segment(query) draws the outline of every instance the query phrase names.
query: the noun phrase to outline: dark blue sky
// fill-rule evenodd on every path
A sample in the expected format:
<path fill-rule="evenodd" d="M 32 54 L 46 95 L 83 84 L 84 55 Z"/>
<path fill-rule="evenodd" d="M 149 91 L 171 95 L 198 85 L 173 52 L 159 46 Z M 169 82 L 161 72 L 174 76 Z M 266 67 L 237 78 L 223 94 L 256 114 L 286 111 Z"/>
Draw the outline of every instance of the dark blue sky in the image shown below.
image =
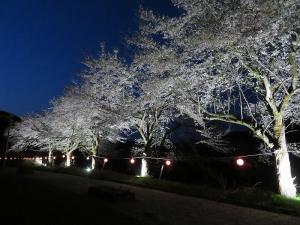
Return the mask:
<path fill-rule="evenodd" d="M 137 10 L 141 3 L 145 8 L 149 8 L 168 14 L 175 10 L 171 6 L 169 0 L 0 0 L 0 110 L 11 112 L 21 116 L 29 113 L 38 112 L 49 107 L 49 101 L 62 94 L 65 86 L 71 84 L 82 68 L 81 62 L 84 56 L 97 54 L 101 42 L 106 42 L 107 48 L 123 48 L 124 36 L 137 29 Z"/>

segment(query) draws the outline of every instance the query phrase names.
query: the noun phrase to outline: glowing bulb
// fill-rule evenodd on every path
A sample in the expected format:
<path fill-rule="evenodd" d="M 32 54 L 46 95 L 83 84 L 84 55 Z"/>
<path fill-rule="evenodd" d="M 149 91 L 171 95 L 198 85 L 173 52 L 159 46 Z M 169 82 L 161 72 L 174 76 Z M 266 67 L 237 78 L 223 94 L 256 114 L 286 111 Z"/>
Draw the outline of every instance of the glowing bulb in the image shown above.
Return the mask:
<path fill-rule="evenodd" d="M 71 159 L 74 160 L 75 158 L 75 156 L 72 156 Z"/>
<path fill-rule="evenodd" d="M 88 160 L 91 158 L 89 157 L 85 158 Z"/>
<path fill-rule="evenodd" d="M 54 155 L 53 159 L 55 160 L 56 158 Z"/>
<path fill-rule="evenodd" d="M 65 158 L 65 155 L 62 155 L 62 158 Z"/>
<path fill-rule="evenodd" d="M 243 166 L 245 162 L 244 161 L 244 160 L 240 158 L 236 160 L 237 165 L 239 166 Z"/>
<path fill-rule="evenodd" d="M 91 168 L 87 167 L 89 168 L 86 168 L 86 172 L 91 172 Z"/>
<path fill-rule="evenodd" d="M 134 164 L 135 163 L 135 159 L 133 158 L 131 158 L 130 161 L 131 164 Z"/>
<path fill-rule="evenodd" d="M 108 159 L 106 158 L 104 158 L 104 163 L 107 163 L 108 161 Z"/>
<path fill-rule="evenodd" d="M 171 161 L 170 160 L 166 160 L 165 163 L 168 167 L 169 166 L 171 165 Z"/>

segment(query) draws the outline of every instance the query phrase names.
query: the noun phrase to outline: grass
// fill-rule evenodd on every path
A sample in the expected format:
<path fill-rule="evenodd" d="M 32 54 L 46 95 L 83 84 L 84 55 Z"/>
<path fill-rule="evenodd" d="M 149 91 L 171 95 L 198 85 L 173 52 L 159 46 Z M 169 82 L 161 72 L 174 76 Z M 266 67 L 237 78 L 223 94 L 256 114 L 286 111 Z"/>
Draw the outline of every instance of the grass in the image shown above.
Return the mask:
<path fill-rule="evenodd" d="M 207 199 L 222 202 L 235 204 L 247 207 L 262 209 L 270 211 L 292 215 L 300 217 L 300 195 L 295 199 L 286 198 L 272 192 L 268 192 L 253 188 L 243 187 L 232 190 L 223 190 L 210 187 L 183 183 L 165 180 L 159 180 L 155 178 L 149 177 L 146 178 L 123 174 L 108 170 L 93 172 L 89 173 L 83 169 L 77 168 L 60 168 L 38 167 L 28 166 L 31 168 L 38 170 L 42 170 L 73 175 L 89 177 L 94 179 L 98 179 L 117 182 L 127 184 L 149 188 L 179 194 Z"/>

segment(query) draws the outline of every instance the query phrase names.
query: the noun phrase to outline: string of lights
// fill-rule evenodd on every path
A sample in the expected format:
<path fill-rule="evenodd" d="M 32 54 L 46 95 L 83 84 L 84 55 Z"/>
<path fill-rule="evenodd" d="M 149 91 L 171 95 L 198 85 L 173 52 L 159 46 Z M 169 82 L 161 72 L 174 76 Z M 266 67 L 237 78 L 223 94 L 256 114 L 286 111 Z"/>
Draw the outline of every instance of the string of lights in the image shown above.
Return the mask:
<path fill-rule="evenodd" d="M 172 165 L 172 162 L 181 161 L 189 161 L 193 160 L 194 161 L 200 158 L 198 157 L 193 157 L 193 159 L 183 158 L 177 159 L 173 157 L 154 157 L 140 156 L 124 157 L 120 158 L 116 157 L 96 156 L 90 155 L 86 157 L 86 160 L 91 160 L 89 159 L 94 158 L 103 159 L 102 167 L 102 171 L 107 163 L 108 163 L 109 159 L 112 160 L 129 160 L 130 164 L 135 164 L 137 158 L 138 159 L 144 160 L 146 159 L 159 160 L 163 161 L 159 178 L 160 180 L 164 169 L 164 165 L 168 167 Z M 236 156 L 232 156 L 210 157 L 203 157 L 202 155 L 202 158 L 209 159 L 219 159 L 226 158 L 235 159 L 235 162 L 237 166 L 242 167 L 246 164 L 244 158 L 252 157 L 265 156 L 270 156 L 274 154 L 276 154 L 276 152 L 267 152 L 265 153 L 261 153 L 244 155 Z M 2 159 L 9 160 L 27 160 L 34 161 L 39 164 L 42 165 L 47 166 L 45 165 L 47 164 L 43 163 L 43 159 L 48 161 L 48 157 L 15 157 L 6 157 Z M 71 159 L 74 163 L 75 158 L 74 154 L 72 157 L 71 155 Z M 87 172 L 91 171 L 91 167 L 87 167 Z M 63 154 L 61 157 L 64 159 L 67 157 Z M 51 158 L 54 160 L 58 157 L 54 156 Z M 286 151 L 292 153 L 296 151 Z M 0 160 L 2 160 L 1 156 Z"/>
<path fill-rule="evenodd" d="M 237 158 L 244 158 L 262 156 L 270 156 L 276 154 L 276 152 L 270 152 L 268 153 L 261 153 L 244 155 L 228 156 L 210 156 L 204 157 L 206 156 L 186 157 L 180 157 L 180 159 L 177 159 L 173 157 L 160 157 L 142 156 L 122 157 L 118 157 L 100 156 L 90 155 L 86 157 L 86 160 L 90 160 L 92 157 L 102 159 L 104 159 L 104 161 L 108 161 L 108 159 L 114 160 L 113 159 L 119 160 L 124 159 L 124 160 L 139 159 L 143 159 L 162 160 L 167 160 L 180 161 L 198 158 L 212 159 L 232 158 L 232 159 Z M 14 160 L 39 159 L 43 159 L 47 160 L 49 158 L 47 157 L 0 157 L 0 160 Z M 295 153 L 298 151 L 287 151 L 287 152 L 291 153 Z M 72 156 L 71 159 L 74 160 L 76 156 Z M 60 157 L 64 158 L 67 156 L 63 155 Z M 58 157 L 54 156 L 51 158 L 55 159 Z"/>

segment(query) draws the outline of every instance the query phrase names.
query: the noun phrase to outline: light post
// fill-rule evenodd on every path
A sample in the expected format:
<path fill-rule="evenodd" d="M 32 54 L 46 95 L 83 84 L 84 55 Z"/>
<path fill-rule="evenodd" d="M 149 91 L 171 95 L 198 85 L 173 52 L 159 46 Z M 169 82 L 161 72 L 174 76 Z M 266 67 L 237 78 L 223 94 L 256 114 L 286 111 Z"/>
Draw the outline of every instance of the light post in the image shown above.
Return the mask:
<path fill-rule="evenodd" d="M 166 160 L 164 163 L 164 164 L 162 164 L 160 172 L 159 179 L 161 179 L 164 168 L 165 164 L 167 166 L 170 166 L 171 165 L 171 161 L 170 160 Z"/>
<path fill-rule="evenodd" d="M 75 165 L 75 156 L 72 156 L 71 159 L 71 165 Z"/>
<path fill-rule="evenodd" d="M 106 164 L 108 161 L 107 157 L 106 159 L 105 157 L 103 160 L 102 170 L 104 170 L 104 168 Z"/>

